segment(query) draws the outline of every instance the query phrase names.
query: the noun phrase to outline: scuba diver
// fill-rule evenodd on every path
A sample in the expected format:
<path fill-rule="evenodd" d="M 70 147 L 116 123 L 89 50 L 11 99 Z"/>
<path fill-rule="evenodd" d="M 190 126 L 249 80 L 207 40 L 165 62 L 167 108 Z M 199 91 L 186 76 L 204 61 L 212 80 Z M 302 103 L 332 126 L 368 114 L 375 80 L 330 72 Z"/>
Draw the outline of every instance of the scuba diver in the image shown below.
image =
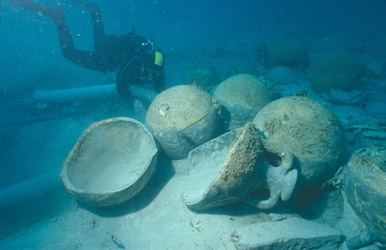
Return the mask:
<path fill-rule="evenodd" d="M 64 57 L 82 67 L 104 73 L 116 72 L 116 89 L 119 94 L 124 100 L 128 100 L 130 96 L 129 85 L 133 84 L 136 85 L 153 84 L 155 91 L 159 93 L 165 88 L 164 66 L 164 54 L 158 49 L 154 48 L 153 41 L 147 40 L 143 37 L 135 34 L 135 27 L 131 32 L 121 35 L 109 35 L 105 34 L 103 21 L 97 4 L 83 0 L 70 0 L 74 3 L 84 8 L 90 13 L 93 24 L 94 46 L 94 51 L 88 51 L 80 50 L 75 48 L 71 34 L 64 17 L 63 9 L 34 3 L 27 0 L 10 0 L 19 6 L 50 18 L 56 24 L 61 50 Z"/>

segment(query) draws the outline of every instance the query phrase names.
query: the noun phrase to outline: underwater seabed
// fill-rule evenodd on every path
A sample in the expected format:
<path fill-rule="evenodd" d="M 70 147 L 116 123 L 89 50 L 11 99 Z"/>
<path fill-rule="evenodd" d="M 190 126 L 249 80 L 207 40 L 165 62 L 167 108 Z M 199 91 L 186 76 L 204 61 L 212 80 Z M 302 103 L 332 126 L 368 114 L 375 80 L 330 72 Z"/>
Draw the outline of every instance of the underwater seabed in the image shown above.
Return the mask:
<path fill-rule="evenodd" d="M 82 205 L 66 192 L 59 178 L 47 189 L 41 191 L 38 196 L 0 213 L 0 249 L 229 249 L 302 249 L 298 246 L 314 249 L 347 249 L 345 239 L 365 234 L 366 228 L 348 204 L 345 194 L 338 188 L 340 184 L 338 178 L 325 185 L 322 190 L 315 190 L 307 200 L 288 201 L 271 210 L 263 211 L 252 208 L 241 202 L 200 212 L 189 210 L 181 198 L 181 189 L 185 186 L 188 173 L 187 159 L 172 161 L 161 155 L 157 161 L 156 169 L 146 186 L 134 197 L 121 205 L 105 208 L 95 208 Z M 91 111 L 68 118 L 36 124 L 21 128 L 17 135 L 18 147 L 28 149 L 25 154 L 25 161 L 31 163 L 29 168 L 32 173 L 51 173 L 58 177 L 64 160 L 79 136 L 91 123 L 108 117 L 121 116 L 131 116 L 143 122 L 144 117 L 137 117 L 125 111 L 120 102 L 116 100 Z M 368 97 L 364 106 L 360 103 L 354 104 L 331 103 L 313 93 L 305 79 L 300 75 L 296 83 L 276 83 L 271 87 L 283 96 L 292 96 L 306 89 L 309 96 L 323 103 L 334 111 L 342 123 L 345 130 L 347 152 L 347 161 L 353 151 L 375 142 L 385 144 L 385 100 Z M 374 244 L 360 249 L 382 249 L 381 245 Z M 30 155 L 33 147 L 40 147 L 39 155 Z M 17 156 L 15 149 L 9 148 L 8 151 Z M 287 209 L 294 204 L 296 209 Z"/>
<path fill-rule="evenodd" d="M 263 212 L 249 207 L 242 203 L 238 203 L 225 207 L 212 209 L 204 212 L 196 212 L 188 209 L 181 198 L 181 189 L 186 183 L 187 171 L 187 160 L 170 161 L 165 157 L 160 157 L 155 172 L 143 190 L 129 201 L 119 206 L 107 208 L 91 208 L 76 202 L 64 189 L 63 185 L 58 181 L 52 189 L 10 210 L 2 212 L 0 226 L 0 248 L 5 249 L 267 249 L 289 247 L 305 241 L 315 249 L 346 249 L 343 235 L 349 237 L 360 235 L 365 228 L 347 203 L 339 190 L 332 186 L 328 186 L 320 193 L 316 192 L 313 200 L 295 211 L 285 210 L 287 203 L 273 210 Z M 72 136 L 65 131 L 61 131 L 63 136 L 75 141 L 88 122 L 100 119 L 102 115 L 88 114 L 87 119 L 77 117 L 32 126 L 52 127 L 47 136 L 57 136 L 61 127 L 73 124 Z M 49 147 L 61 148 L 62 144 L 67 144 L 62 151 L 63 158 L 68 152 L 69 142 L 62 138 Z M 380 249 L 375 244 L 365 249 Z M 341 113 L 347 114 L 347 110 Z"/>
<path fill-rule="evenodd" d="M 157 169 L 144 189 L 132 199 L 118 207 L 101 209 L 86 207 L 79 204 L 60 187 L 52 193 L 40 198 L 35 202 L 24 204 L 23 207 L 3 214 L 9 218 L 8 227 L 19 226 L 20 221 L 35 219 L 34 224 L 2 240 L 0 246 L 4 249 L 264 249 L 276 242 L 291 242 L 284 245 L 290 246 L 305 239 L 309 240 L 308 244 L 318 249 L 338 249 L 343 240 L 342 234 L 349 236 L 361 234 L 363 227 L 350 208 L 346 206 L 339 191 L 330 188 L 326 193 L 317 197 L 309 208 L 299 214 L 286 212 L 283 208 L 268 212 L 260 212 L 241 203 L 234 204 L 223 208 L 213 209 L 203 213 L 197 213 L 188 209 L 180 197 L 180 189 L 185 184 L 186 170 L 186 159 L 170 163 L 166 161 L 157 165 Z M 257 248 L 245 248 L 252 245 Z"/>
<path fill-rule="evenodd" d="M 10 218 L 7 230 L 12 230 L 12 226 L 20 226 L 20 221 L 36 219 L 31 227 L 21 229 L 17 233 L 2 240 L 1 245 L 3 249 L 195 249 L 238 249 L 234 245 L 257 245 L 281 238 L 312 238 L 315 244 L 321 247 L 331 241 L 331 249 L 335 249 L 343 240 L 341 233 L 352 235 L 359 233 L 362 228 L 358 221 L 354 220 L 353 213 L 345 208 L 340 193 L 336 190 L 332 189 L 317 198 L 310 208 L 302 214 L 286 212 L 283 208 L 265 213 L 248 207 L 241 203 L 221 208 L 210 210 L 204 213 L 197 213 L 188 209 L 181 199 L 180 189 L 186 183 L 187 165 L 186 160 L 169 162 L 163 157 L 155 172 L 147 185 L 136 197 L 117 207 L 101 209 L 86 207 L 77 203 L 72 197 L 64 192 L 64 188 L 59 187 L 52 193 L 39 198 L 34 202 L 25 204 L 20 208 L 3 214 Z M 283 228 L 288 228 L 287 235 Z M 257 236 L 260 232 L 264 238 Z M 332 227 L 340 228 L 340 232 Z M 276 233 L 280 228 L 280 236 Z"/>

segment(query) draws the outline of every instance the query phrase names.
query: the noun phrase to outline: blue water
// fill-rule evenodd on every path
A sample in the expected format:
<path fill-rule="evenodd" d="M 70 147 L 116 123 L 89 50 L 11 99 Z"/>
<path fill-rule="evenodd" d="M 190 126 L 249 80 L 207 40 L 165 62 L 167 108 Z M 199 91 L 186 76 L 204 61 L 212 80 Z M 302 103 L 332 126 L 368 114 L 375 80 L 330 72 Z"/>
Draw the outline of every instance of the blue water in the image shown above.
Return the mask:
<path fill-rule="evenodd" d="M 386 1 L 312 0 L 296 1 L 240 0 L 182 1 L 140 0 L 93 1 L 99 4 L 107 34 L 126 34 L 135 26 L 137 34 L 155 40 L 155 46 L 161 48 L 165 54 L 166 88 L 185 83 L 189 65 L 197 65 L 214 67 L 221 81 L 236 73 L 264 74 L 272 68 L 263 61 L 263 51 L 267 44 L 279 42 L 291 35 L 295 35 L 304 44 L 311 62 L 320 53 L 333 50 L 346 51 L 355 56 L 367 71 L 360 83 L 352 89 L 366 93 L 367 97 L 353 104 L 335 103 L 310 87 L 307 79 L 308 67 L 299 70 L 308 83 L 281 85 L 275 97 L 293 95 L 302 90 L 307 90 L 308 94 L 333 110 L 341 120 L 346 131 L 346 161 L 353 151 L 372 143 L 385 144 L 386 136 Z M 59 44 L 55 25 L 49 18 L 19 7 L 10 0 L 2 0 L 0 14 L 1 25 L 0 34 L 0 197 L 4 188 L 46 175 L 58 177 L 64 160 L 83 131 L 95 121 L 118 116 L 128 116 L 144 122 L 145 113 L 137 114 L 117 97 L 111 101 L 76 102 L 66 105 L 38 103 L 32 99 L 34 91 L 41 89 L 58 89 L 84 87 L 110 83 L 105 74 L 80 67 L 63 57 Z M 0 213 L 0 250 L 2 240 L 21 232 L 28 232 L 28 228 L 48 218 L 59 217 L 67 207 L 73 208 L 74 200 L 66 194 L 58 178 L 49 188 L 35 191 L 33 198 L 21 195 L 22 199 Z M 93 51 L 92 21 L 87 11 L 68 0 L 36 0 L 35 3 L 61 7 L 73 38 L 76 49 Z M 349 130 L 350 121 L 377 127 L 378 137 L 366 137 L 356 130 Z M 112 237 L 116 249 L 124 248 L 122 242 Z M 38 245 L 27 245 L 24 249 L 39 249 Z M 22 209 L 34 204 L 27 212 Z M 153 181 L 160 190 L 164 184 L 160 185 Z M 108 217 L 116 214 L 107 212 Z M 167 180 L 172 175 L 168 171 Z"/>

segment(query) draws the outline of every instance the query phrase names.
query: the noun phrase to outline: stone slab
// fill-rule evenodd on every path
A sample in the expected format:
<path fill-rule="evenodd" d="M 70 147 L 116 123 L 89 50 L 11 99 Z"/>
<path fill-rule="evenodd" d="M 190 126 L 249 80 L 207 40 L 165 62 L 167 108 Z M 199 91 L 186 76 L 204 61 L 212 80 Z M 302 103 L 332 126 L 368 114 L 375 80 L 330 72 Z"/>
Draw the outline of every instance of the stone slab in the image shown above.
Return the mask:
<path fill-rule="evenodd" d="M 295 217 L 281 221 L 260 223 L 259 223 L 246 226 L 234 231 L 231 236 L 235 246 L 238 249 L 258 250 L 289 249 L 293 250 L 298 249 L 339 249 L 345 237 L 337 230 L 325 225 Z"/>

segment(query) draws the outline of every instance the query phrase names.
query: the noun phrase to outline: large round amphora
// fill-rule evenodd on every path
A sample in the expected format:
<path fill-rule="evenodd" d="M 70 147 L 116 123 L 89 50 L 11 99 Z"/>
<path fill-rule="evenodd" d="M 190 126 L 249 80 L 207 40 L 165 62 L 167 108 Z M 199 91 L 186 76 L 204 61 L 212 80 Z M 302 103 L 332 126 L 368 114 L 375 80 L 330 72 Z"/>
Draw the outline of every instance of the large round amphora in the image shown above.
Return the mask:
<path fill-rule="evenodd" d="M 362 243 L 369 243 L 373 241 L 378 241 L 386 243 L 386 145 L 372 145 L 368 147 L 360 149 L 353 153 L 348 163 L 344 168 L 344 189 L 348 201 L 357 215 L 358 215 L 368 228 L 367 232 L 359 237 L 348 240 L 349 246 L 354 242 L 359 240 L 364 241 L 365 238 L 367 242 Z"/>
<path fill-rule="evenodd" d="M 338 118 L 334 115 L 332 111 L 320 103 L 310 98 L 303 96 L 295 96 L 291 97 L 287 97 L 276 100 L 263 107 L 253 120 L 256 127 L 263 135 L 267 143 L 273 147 L 284 148 L 293 154 L 295 158 L 294 167 L 299 170 L 299 180 L 301 185 L 309 185 L 313 186 L 321 183 L 332 177 L 341 164 L 344 156 L 344 141 L 342 125 Z"/>
<path fill-rule="evenodd" d="M 189 85 L 178 85 L 164 91 L 157 96 L 150 106 L 146 118 L 146 123 L 150 130 L 165 152 L 171 159 L 181 159 L 187 157 L 189 152 L 196 147 L 208 141 L 221 133 L 222 126 L 220 117 L 210 95 L 201 89 L 197 87 Z"/>
<path fill-rule="evenodd" d="M 259 110 L 271 101 L 271 94 L 267 84 L 262 78 L 258 78 L 249 74 L 240 74 L 228 78 L 219 84 L 214 91 L 213 95 L 221 105 L 227 115 L 224 115 L 229 124 L 229 129 L 235 129 L 244 126 L 248 121 L 252 121 Z"/>

